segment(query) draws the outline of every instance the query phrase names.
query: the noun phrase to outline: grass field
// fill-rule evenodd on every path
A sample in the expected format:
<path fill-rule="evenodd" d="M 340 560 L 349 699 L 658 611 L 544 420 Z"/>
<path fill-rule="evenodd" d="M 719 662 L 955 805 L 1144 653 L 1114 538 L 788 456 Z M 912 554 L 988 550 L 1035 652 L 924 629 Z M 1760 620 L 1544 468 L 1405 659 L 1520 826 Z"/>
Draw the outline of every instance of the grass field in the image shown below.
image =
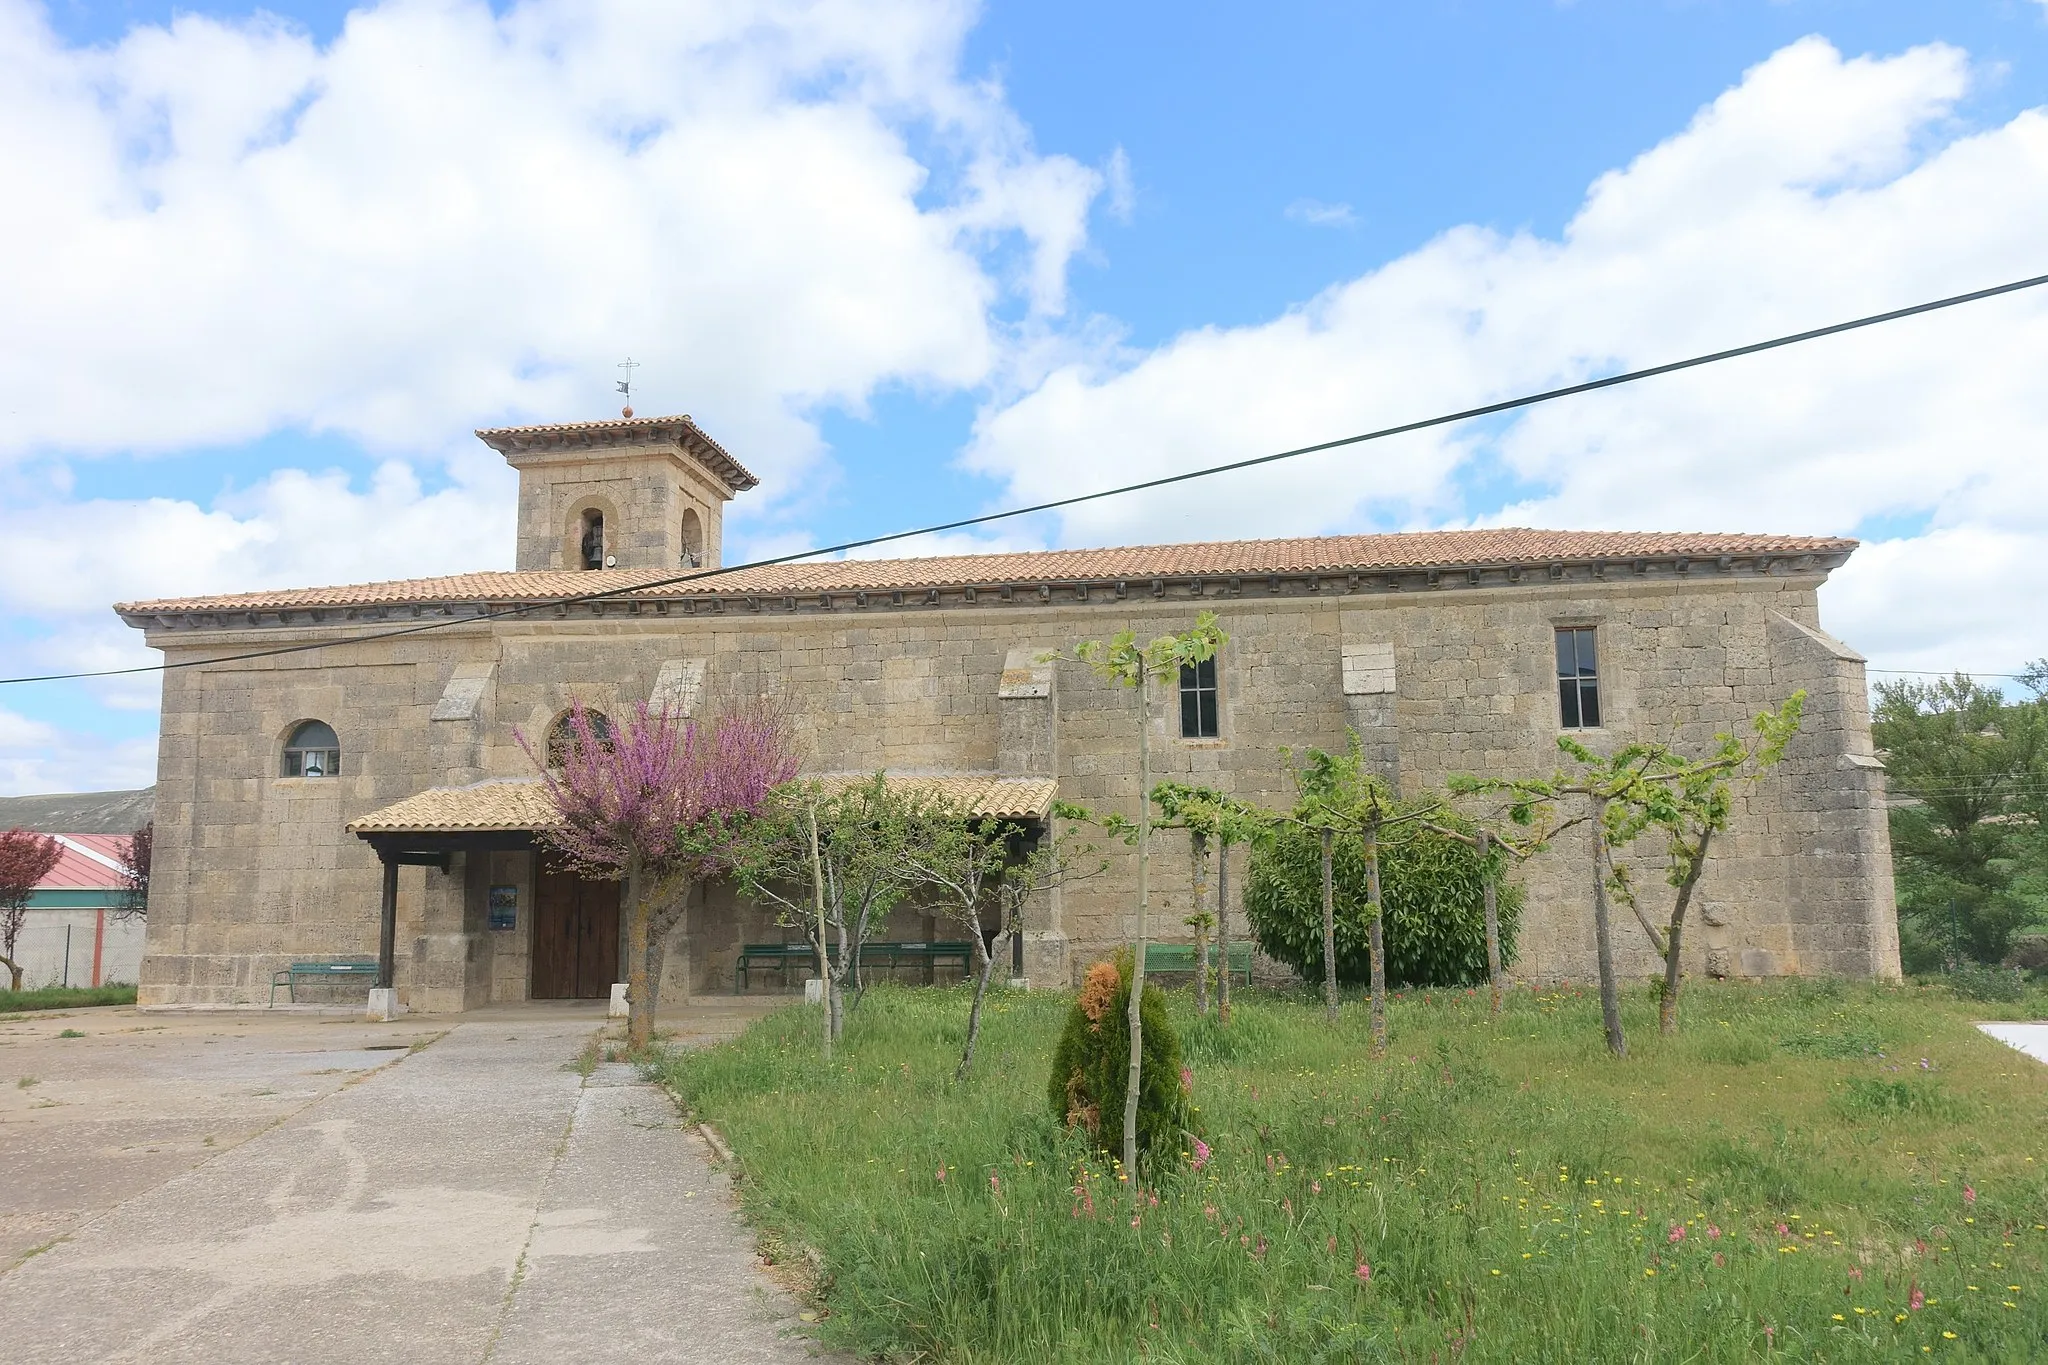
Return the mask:
<path fill-rule="evenodd" d="M 97 1006 L 134 1004 L 137 988 L 132 984 L 109 984 L 104 986 L 75 988 L 55 986 L 18 991 L 0 990 L 0 1014 L 30 1011 Z"/>
<path fill-rule="evenodd" d="M 742 1197 L 772 1256 L 819 1252 L 819 1334 L 831 1344 L 884 1358 L 960 1361 L 1423 1361 L 2048 1360 L 2048 1069 L 1980 1034 L 1972 1018 L 2039 1016 L 2047 1000 L 1965 1004 L 1941 988 L 1798 983 L 1690 986 L 1681 1033 L 1659 1040 L 1646 991 L 1627 1000 L 1633 1057 L 1607 1057 L 1591 992 L 1518 990 L 1498 1022 L 1481 995 L 1438 991 L 1393 1003 L 1391 1057 L 1368 1061 L 1363 1006 L 1351 1001 L 1334 1029 L 1304 1000 L 1243 997 L 1229 1031 L 1195 1018 L 1185 992 L 1174 997 L 1211 1160 L 1202 1171 L 1176 1157 L 1137 1201 L 1047 1111 L 1046 1069 L 1070 995 L 997 993 L 971 1079 L 951 1083 L 968 1002 L 958 990 L 873 990 L 830 1068 L 817 1058 L 817 1011 L 797 1006 L 761 1021 L 736 1043 L 665 1059 L 663 1075 L 696 1113 L 718 1124 L 743 1162 Z"/>

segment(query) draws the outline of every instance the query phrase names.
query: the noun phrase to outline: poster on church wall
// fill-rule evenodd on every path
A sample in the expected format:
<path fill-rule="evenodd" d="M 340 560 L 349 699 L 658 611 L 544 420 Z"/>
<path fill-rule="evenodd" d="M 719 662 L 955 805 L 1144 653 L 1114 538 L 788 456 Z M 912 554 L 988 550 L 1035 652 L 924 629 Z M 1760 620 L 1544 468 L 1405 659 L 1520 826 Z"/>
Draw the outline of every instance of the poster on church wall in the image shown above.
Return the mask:
<path fill-rule="evenodd" d="M 517 895 L 518 889 L 517 885 L 494 885 L 489 888 L 488 899 L 488 927 L 493 930 L 509 930 L 516 927 Z"/>

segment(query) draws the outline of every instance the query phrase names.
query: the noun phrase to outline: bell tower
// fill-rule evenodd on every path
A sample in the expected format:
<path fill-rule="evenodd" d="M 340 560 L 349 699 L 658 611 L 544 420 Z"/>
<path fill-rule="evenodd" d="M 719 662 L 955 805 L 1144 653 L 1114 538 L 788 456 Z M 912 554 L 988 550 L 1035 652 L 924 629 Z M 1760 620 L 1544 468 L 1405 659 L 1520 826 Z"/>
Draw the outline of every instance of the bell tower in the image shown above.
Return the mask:
<path fill-rule="evenodd" d="M 522 571 L 614 568 L 685 570 L 720 566 L 723 504 L 759 481 L 685 415 L 484 429 L 475 434 L 520 472 L 516 568 Z"/>

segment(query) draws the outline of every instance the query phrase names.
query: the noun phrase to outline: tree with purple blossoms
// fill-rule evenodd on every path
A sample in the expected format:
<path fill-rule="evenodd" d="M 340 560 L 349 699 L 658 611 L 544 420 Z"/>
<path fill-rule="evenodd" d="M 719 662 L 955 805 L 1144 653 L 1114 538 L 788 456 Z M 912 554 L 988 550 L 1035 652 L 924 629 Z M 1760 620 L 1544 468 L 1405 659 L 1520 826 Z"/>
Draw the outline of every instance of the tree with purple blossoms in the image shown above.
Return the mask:
<path fill-rule="evenodd" d="M 655 1006 L 650 957 L 657 948 L 656 920 L 671 928 L 679 921 L 690 886 L 727 872 L 740 825 L 764 809 L 770 789 L 794 776 L 799 765 L 788 717 L 759 700 L 732 707 L 701 723 L 640 702 L 625 723 L 602 729 L 579 703 L 572 708 L 559 754 L 540 754 L 522 733 L 517 740 L 539 767 L 560 823 L 540 836 L 583 876 L 622 882 L 630 1046 L 638 1050 L 652 1039 Z"/>

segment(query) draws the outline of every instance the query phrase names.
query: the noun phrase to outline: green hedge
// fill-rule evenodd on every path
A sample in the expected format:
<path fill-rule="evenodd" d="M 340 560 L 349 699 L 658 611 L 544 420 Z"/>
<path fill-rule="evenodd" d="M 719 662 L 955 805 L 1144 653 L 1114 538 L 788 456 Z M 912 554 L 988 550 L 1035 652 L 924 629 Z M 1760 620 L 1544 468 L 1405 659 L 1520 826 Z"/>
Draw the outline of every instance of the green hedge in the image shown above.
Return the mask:
<path fill-rule="evenodd" d="M 1389 983 L 1407 986 L 1450 986 L 1486 980 L 1482 860 L 1470 845 L 1434 832 L 1402 832 L 1398 842 L 1382 843 L 1380 854 L 1382 891 L 1385 902 L 1384 939 Z M 1323 980 L 1320 836 L 1298 826 L 1282 826 L 1253 851 L 1244 898 L 1245 911 L 1261 949 L 1314 983 Z M 1369 980 L 1366 861 L 1362 837 L 1337 837 L 1333 852 L 1338 977 L 1342 984 L 1361 984 Z M 1521 887 L 1503 881 L 1497 897 L 1503 960 L 1511 962 L 1523 899 Z"/>

